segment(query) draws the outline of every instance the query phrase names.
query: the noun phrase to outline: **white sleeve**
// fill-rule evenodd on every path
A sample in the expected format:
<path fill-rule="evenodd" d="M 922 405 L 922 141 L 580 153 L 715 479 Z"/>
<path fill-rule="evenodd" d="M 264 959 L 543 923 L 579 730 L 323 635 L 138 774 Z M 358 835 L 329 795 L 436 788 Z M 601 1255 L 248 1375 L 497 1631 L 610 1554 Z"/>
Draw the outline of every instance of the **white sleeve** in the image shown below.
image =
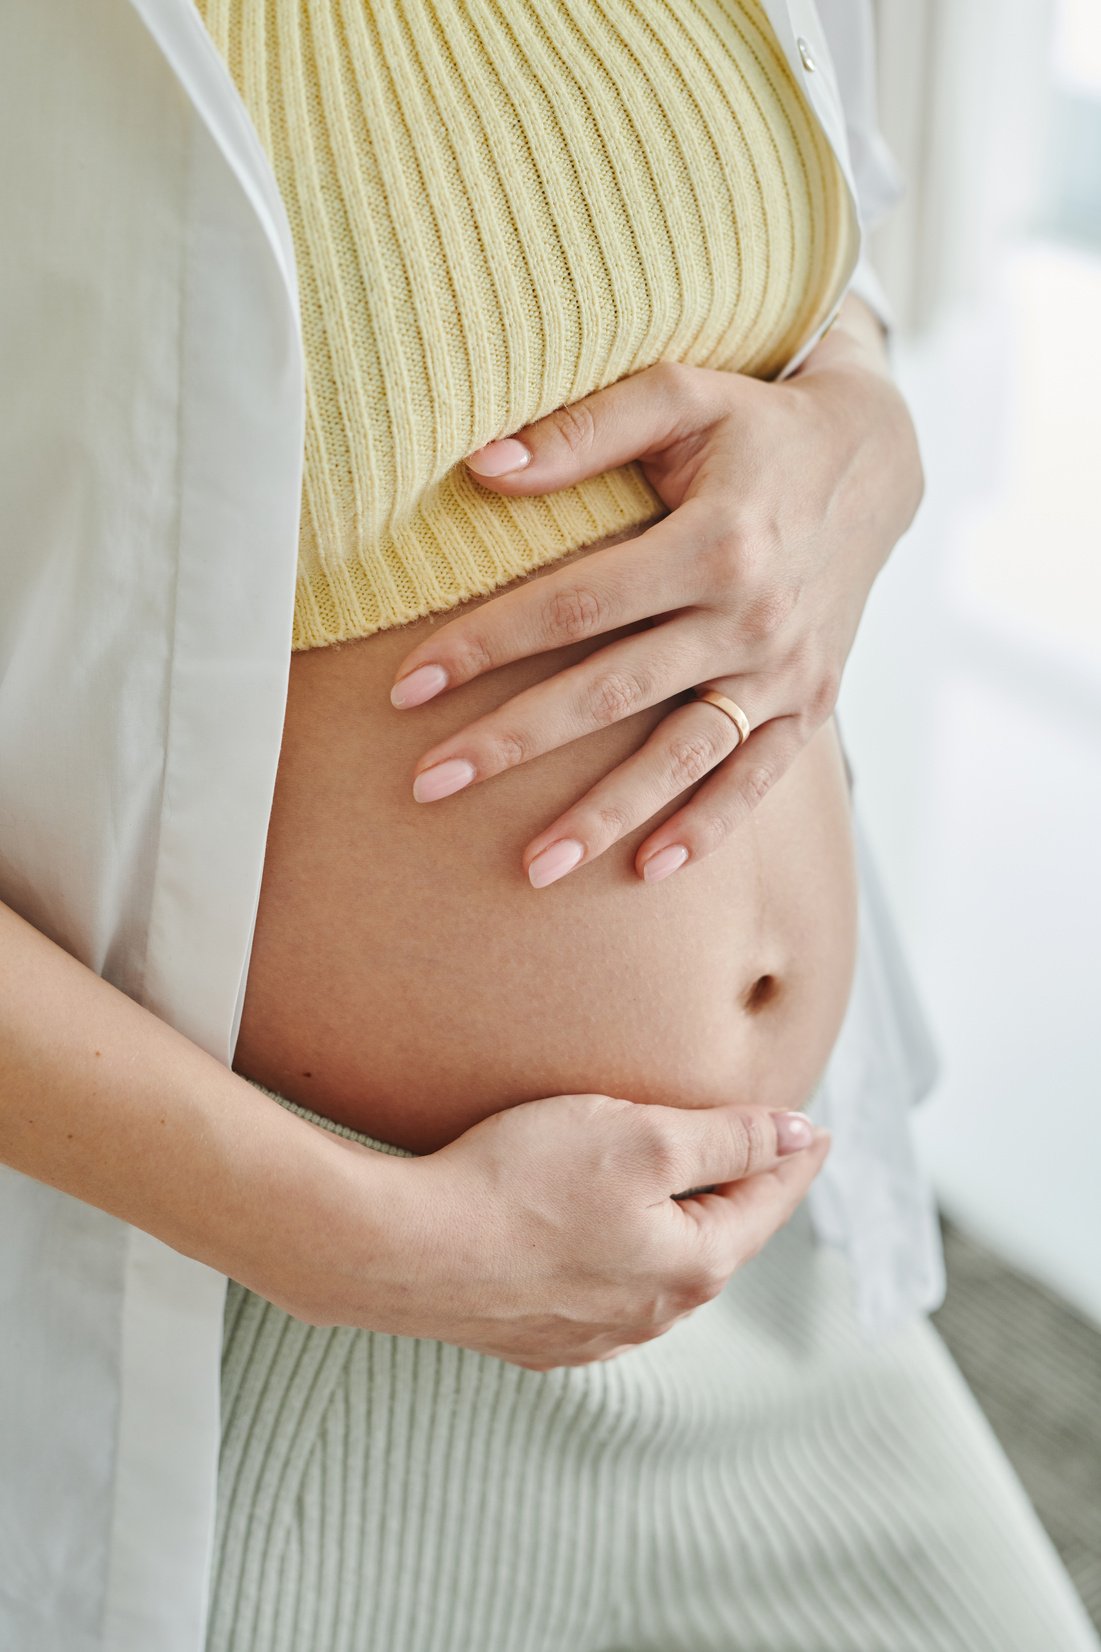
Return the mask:
<path fill-rule="evenodd" d="M 817 0 L 817 10 L 836 72 L 842 103 L 863 234 L 886 217 L 905 193 L 906 185 L 899 167 L 878 126 L 875 42 L 872 0 Z M 866 240 L 848 288 L 870 305 L 890 333 L 896 327 L 896 319 L 881 282 L 869 262 Z"/>

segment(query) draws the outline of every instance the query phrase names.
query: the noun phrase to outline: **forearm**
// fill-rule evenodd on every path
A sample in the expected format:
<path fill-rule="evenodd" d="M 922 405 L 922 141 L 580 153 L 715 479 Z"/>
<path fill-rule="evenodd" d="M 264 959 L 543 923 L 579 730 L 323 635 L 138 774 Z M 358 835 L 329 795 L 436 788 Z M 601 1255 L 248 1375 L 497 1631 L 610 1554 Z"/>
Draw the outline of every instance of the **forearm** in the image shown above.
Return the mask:
<path fill-rule="evenodd" d="M 0 903 L 0 1162 L 150 1232 L 174 1248 L 250 1284 L 263 1280 L 278 1253 L 309 1254 L 339 1152 L 336 1140 L 294 1115 L 75 959 Z M 385 1160 L 376 1169 L 381 1179 L 393 1171 Z M 361 1172 L 368 1179 L 376 1170 L 366 1163 Z M 363 1221 L 371 1220 L 368 1195 Z"/>

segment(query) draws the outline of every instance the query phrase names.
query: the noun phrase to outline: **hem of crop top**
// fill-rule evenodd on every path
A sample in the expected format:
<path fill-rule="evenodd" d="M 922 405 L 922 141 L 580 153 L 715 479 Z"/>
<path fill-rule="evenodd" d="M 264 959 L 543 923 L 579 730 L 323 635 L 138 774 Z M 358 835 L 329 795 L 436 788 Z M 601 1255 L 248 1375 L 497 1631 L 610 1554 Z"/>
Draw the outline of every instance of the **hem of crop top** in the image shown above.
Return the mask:
<path fill-rule="evenodd" d="M 513 580 L 621 530 L 650 522 L 666 508 L 635 462 L 546 495 L 511 501 L 485 490 L 461 465 L 417 514 L 418 557 L 402 561 L 400 535 L 395 537 L 395 556 L 383 582 L 377 552 L 373 553 L 369 569 L 358 557 L 319 560 L 298 574 L 292 646 L 294 652 L 361 638 L 448 610 L 476 597 L 489 595 Z M 425 555 L 425 525 L 438 516 L 442 528 Z M 474 511 L 463 505 L 476 492 Z"/>

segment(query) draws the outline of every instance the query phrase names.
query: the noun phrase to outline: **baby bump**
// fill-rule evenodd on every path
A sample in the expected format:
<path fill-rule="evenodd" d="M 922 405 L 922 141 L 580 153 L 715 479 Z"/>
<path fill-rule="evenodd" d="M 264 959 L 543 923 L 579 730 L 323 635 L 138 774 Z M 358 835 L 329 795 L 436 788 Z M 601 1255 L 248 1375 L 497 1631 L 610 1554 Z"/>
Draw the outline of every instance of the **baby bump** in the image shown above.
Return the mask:
<path fill-rule="evenodd" d="M 659 704 L 459 795 L 426 806 L 411 799 L 412 767 L 426 748 L 608 640 L 603 638 L 516 663 L 408 714 L 390 707 L 389 686 L 406 653 L 443 618 L 649 520 L 662 503 L 635 462 L 542 496 L 511 500 L 479 486 L 461 461 L 483 443 L 663 359 L 772 378 L 827 314 L 855 261 L 858 230 L 841 169 L 758 0 L 443 7 L 200 0 L 199 10 L 235 81 L 273 165 L 293 236 L 307 373 L 304 486 L 287 714 L 235 1067 L 295 1101 L 394 1145 L 430 1150 L 493 1111 L 548 1093 L 593 1090 L 696 1107 L 736 1098 L 796 1106 L 810 1095 L 838 1030 L 852 975 L 855 899 L 844 771 L 833 722 L 823 727 L 773 793 L 719 852 L 650 887 L 633 872 L 633 853 L 663 813 L 557 884 L 534 891 L 520 861 L 526 843 L 643 741 L 671 707 Z"/>
<path fill-rule="evenodd" d="M 308 1107 L 395 1145 L 430 1152 L 492 1112 L 538 1096 L 590 1090 L 689 1107 L 736 1100 L 792 1108 L 808 1100 L 836 1039 L 853 977 L 856 897 L 847 783 L 835 724 L 829 719 L 751 816 L 716 852 L 653 886 L 639 879 L 632 862 L 638 843 L 683 801 L 683 793 L 599 858 L 541 891 L 531 888 L 520 859 L 527 841 L 643 742 L 674 702 L 658 704 L 455 796 L 427 805 L 412 800 L 412 772 L 420 753 L 520 691 L 607 643 L 607 636 L 513 663 L 411 712 L 392 709 L 388 691 L 401 660 L 440 617 L 293 657 L 287 713 L 235 1068 Z"/>

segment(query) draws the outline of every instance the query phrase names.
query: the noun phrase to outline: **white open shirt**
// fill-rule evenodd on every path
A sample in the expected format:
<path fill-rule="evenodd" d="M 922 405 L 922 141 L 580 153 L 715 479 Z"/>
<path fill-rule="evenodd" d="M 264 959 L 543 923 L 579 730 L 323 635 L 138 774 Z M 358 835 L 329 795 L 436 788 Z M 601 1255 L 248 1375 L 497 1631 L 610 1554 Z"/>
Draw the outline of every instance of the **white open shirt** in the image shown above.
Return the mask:
<path fill-rule="evenodd" d="M 188 0 L 36 0 L 6 9 L 0 65 L 0 373 L 0 898 L 85 964 L 228 1065 L 237 1039 L 287 694 L 303 450 L 303 364 L 292 244 L 273 174 L 230 77 Z M 7 1652 L 202 1652 L 214 1528 L 224 1276 L 96 1208 L 0 1166 L 0 1646 Z M 869 1336 L 941 1301 L 944 1279 L 932 1197 L 915 1164 L 907 1112 L 935 1078 L 936 1056 L 857 817 L 860 925 L 853 996 L 816 1105 L 836 1133 L 831 1157 L 809 1196 L 818 1236 L 845 1248 Z M 901 193 L 896 171 L 876 127 L 867 0 L 768 0 L 767 10 L 789 61 L 840 160 L 865 230 Z M 850 283 L 890 323 L 889 309 L 863 254 Z M 798 366 L 832 316 L 785 368 Z"/>

